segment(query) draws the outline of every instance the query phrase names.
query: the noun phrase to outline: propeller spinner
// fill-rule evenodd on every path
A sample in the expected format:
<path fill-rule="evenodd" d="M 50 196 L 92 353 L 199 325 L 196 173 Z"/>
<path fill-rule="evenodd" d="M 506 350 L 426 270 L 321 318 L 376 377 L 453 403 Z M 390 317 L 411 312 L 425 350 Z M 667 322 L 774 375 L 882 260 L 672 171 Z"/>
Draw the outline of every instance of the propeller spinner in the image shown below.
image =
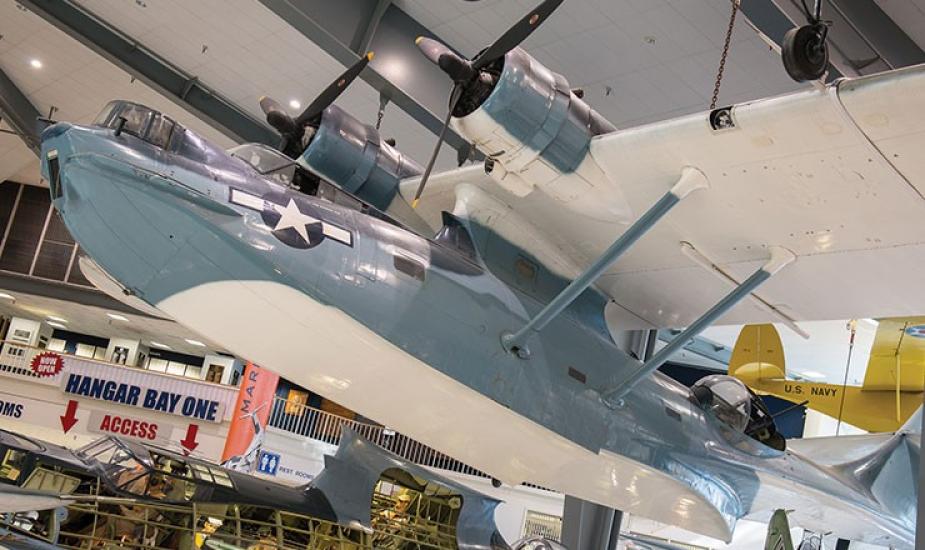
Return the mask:
<path fill-rule="evenodd" d="M 260 106 L 266 116 L 267 122 L 282 135 L 282 139 L 279 150 L 293 158 L 299 156 L 302 152 L 300 148 L 306 125 L 316 127 L 320 122 L 320 118 L 325 109 L 335 101 L 356 78 L 374 57 L 373 52 L 367 52 L 360 60 L 350 67 L 333 82 L 326 87 L 305 109 L 298 117 L 292 118 L 277 101 L 266 96 L 259 99 Z"/>
<path fill-rule="evenodd" d="M 454 84 L 450 95 L 448 112 L 433 152 L 430 158 L 412 202 L 412 207 L 416 207 L 426 185 L 443 142 L 453 113 L 467 86 L 476 81 L 483 70 L 518 46 L 559 7 L 563 0 L 546 0 L 520 20 L 493 43 L 471 60 L 462 57 L 440 42 L 426 37 L 419 37 L 416 41 L 416 45 L 429 60 L 439 66 L 452 80 Z"/>

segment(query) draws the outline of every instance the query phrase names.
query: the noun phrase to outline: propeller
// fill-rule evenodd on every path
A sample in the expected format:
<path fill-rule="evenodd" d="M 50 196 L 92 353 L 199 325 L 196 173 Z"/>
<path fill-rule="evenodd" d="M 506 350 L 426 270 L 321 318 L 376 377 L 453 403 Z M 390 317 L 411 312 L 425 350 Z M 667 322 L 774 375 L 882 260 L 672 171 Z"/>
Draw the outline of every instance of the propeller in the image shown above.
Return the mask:
<path fill-rule="evenodd" d="M 282 141 L 279 146 L 279 150 L 292 157 L 300 155 L 301 151 L 289 151 L 293 146 L 299 145 L 307 125 L 316 126 L 320 123 L 320 118 L 324 110 L 333 103 L 362 71 L 374 57 L 373 52 L 368 52 L 323 90 L 303 111 L 299 116 L 294 118 L 289 115 L 278 102 L 267 96 L 260 97 L 259 103 L 268 123 L 282 135 Z"/>
<path fill-rule="evenodd" d="M 443 142 L 452 116 L 458 102 L 467 86 L 478 79 L 482 70 L 504 56 L 519 45 L 542 23 L 556 10 L 564 0 L 546 0 L 526 15 L 494 42 L 471 60 L 460 56 L 444 44 L 431 38 L 417 37 L 416 44 L 426 58 L 438 66 L 451 78 L 454 84 L 450 95 L 448 112 L 434 149 L 412 201 L 412 207 L 416 207 L 426 185 Z"/>

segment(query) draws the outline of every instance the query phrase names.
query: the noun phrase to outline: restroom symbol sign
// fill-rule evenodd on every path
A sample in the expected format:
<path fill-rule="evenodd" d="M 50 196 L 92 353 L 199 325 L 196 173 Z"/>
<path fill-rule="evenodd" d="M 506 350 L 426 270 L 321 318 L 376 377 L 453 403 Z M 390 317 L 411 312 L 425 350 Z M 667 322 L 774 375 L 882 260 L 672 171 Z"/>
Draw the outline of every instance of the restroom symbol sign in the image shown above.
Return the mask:
<path fill-rule="evenodd" d="M 258 459 L 257 472 L 273 476 L 277 475 L 280 459 L 280 455 L 278 454 L 265 451 L 261 451 Z"/>

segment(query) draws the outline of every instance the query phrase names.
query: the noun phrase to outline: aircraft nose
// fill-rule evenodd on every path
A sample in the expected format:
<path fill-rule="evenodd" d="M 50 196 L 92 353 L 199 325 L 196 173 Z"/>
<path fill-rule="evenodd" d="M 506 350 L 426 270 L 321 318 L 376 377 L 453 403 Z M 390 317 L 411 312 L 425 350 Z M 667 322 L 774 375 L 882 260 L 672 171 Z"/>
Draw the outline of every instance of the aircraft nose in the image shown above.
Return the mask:
<path fill-rule="evenodd" d="M 69 123 L 65 122 L 57 122 L 48 126 L 41 132 L 40 137 L 43 143 L 63 134 L 73 126 Z"/>

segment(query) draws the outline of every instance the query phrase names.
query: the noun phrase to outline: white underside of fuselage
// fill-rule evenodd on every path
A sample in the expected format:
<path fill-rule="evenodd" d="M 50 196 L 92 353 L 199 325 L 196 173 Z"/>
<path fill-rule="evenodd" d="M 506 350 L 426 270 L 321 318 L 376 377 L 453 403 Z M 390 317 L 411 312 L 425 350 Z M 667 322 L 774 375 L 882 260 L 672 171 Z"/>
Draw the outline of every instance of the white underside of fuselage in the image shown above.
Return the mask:
<path fill-rule="evenodd" d="M 716 508 L 687 486 L 664 473 L 610 452 L 595 454 L 520 415 L 447 376 L 395 346 L 337 308 L 324 305 L 283 284 L 266 281 L 223 281 L 205 284 L 173 295 L 157 304 L 158 308 L 183 324 L 237 354 L 270 369 L 287 378 L 508 483 L 532 482 L 572 495 L 723 540 L 731 539 L 731 526 Z"/>

